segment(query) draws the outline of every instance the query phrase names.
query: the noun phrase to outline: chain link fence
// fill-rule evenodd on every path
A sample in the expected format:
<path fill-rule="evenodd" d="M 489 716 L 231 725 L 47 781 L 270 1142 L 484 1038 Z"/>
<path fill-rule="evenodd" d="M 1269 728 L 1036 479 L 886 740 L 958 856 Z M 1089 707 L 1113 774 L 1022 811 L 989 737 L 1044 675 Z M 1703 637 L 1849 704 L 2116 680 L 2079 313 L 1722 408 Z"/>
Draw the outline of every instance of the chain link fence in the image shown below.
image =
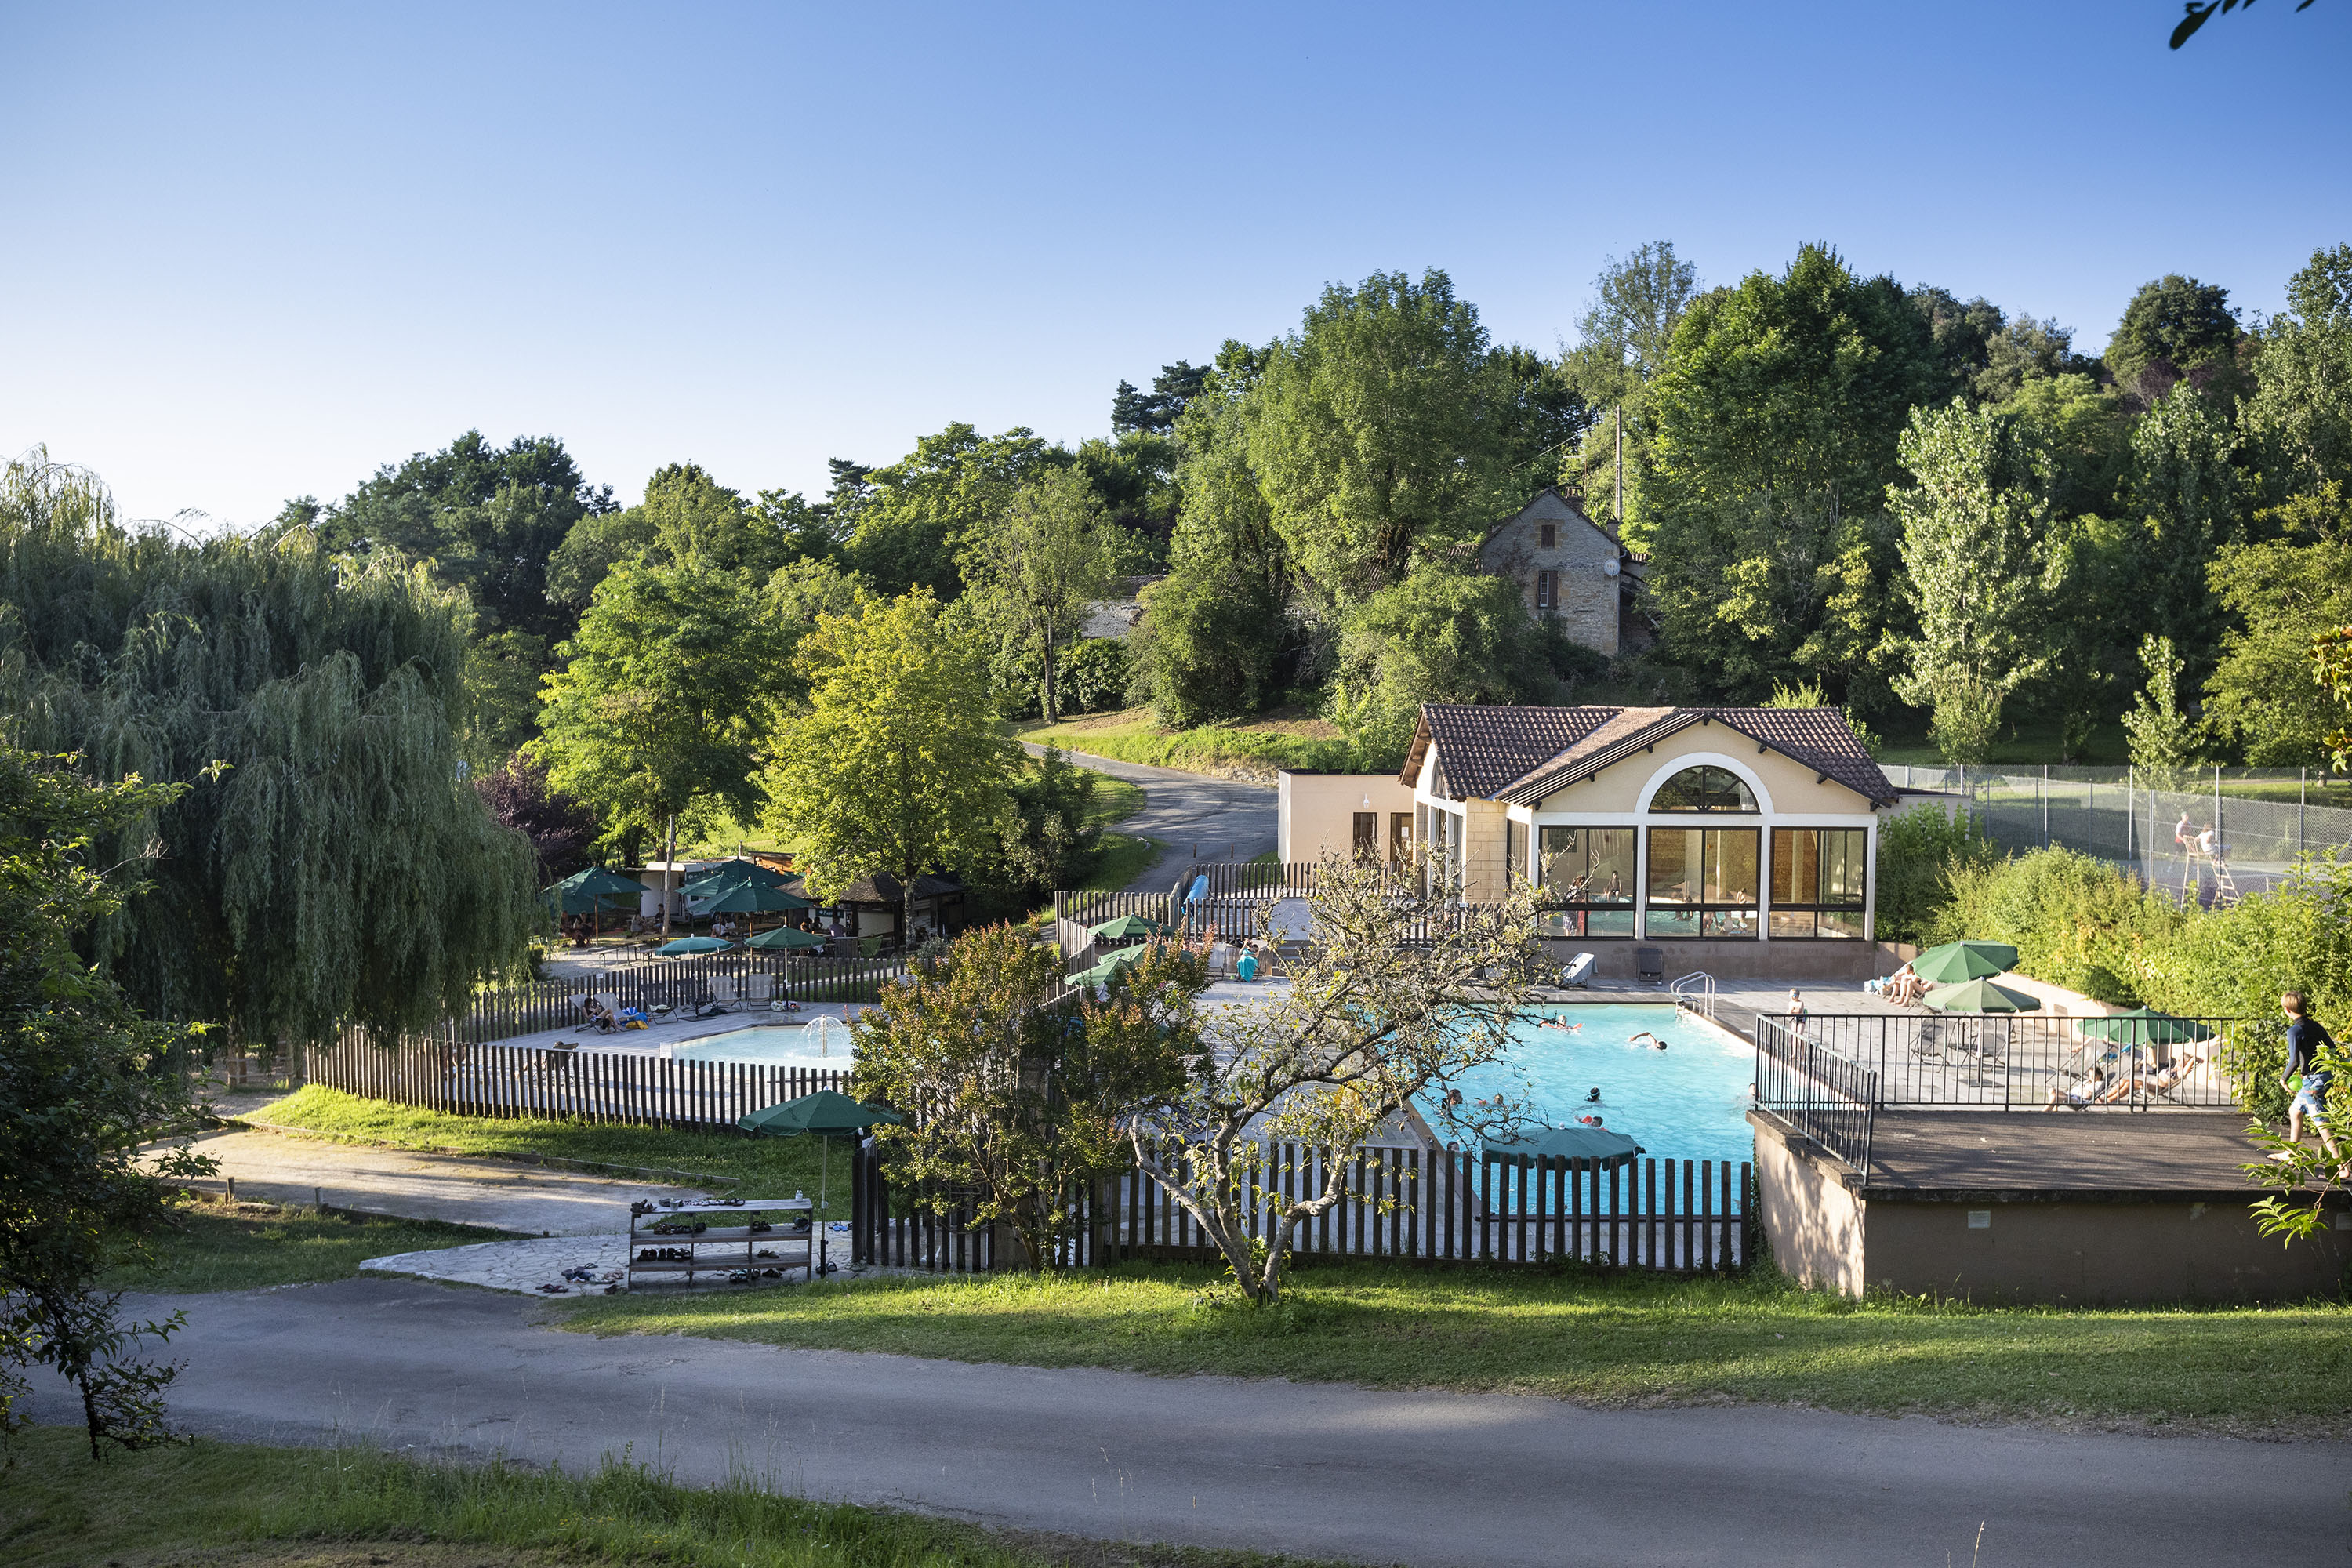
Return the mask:
<path fill-rule="evenodd" d="M 2004 851 L 2061 847 L 2114 864 L 2178 901 L 2209 907 L 2275 886 L 2302 854 L 2336 855 L 2352 844 L 2352 809 L 2322 801 L 2343 796 L 2329 774 L 2294 769 L 2203 768 L 2161 781 L 2161 789 L 2130 768 L 1896 766 L 1883 768 L 1896 788 L 1957 796 Z"/>

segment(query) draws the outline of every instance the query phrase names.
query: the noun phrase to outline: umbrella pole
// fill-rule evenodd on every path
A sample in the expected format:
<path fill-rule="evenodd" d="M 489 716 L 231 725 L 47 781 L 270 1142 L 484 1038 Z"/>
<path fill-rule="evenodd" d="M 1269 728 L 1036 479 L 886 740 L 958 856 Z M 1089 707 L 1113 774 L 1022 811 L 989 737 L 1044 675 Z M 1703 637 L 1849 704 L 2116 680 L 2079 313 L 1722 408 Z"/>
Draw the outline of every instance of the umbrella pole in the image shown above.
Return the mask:
<path fill-rule="evenodd" d="M 821 1134 L 821 1193 L 816 1223 L 817 1234 L 817 1266 L 812 1277 L 812 1283 L 827 1272 L 825 1215 L 828 1201 L 830 1134 Z"/>

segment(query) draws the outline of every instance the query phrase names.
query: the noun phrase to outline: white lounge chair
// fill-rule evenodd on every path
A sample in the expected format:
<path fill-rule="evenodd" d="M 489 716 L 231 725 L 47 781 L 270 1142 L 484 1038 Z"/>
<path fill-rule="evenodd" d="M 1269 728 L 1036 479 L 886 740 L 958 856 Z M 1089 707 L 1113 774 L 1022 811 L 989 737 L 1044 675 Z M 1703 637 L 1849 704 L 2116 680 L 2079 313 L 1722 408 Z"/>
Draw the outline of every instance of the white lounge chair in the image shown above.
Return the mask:
<path fill-rule="evenodd" d="M 767 1008 L 773 993 L 774 976 L 765 973 L 754 973 L 744 976 L 740 982 L 740 1002 L 745 1010 Z"/>
<path fill-rule="evenodd" d="M 1597 962 L 1596 955 L 1589 951 L 1574 954 L 1571 960 L 1560 972 L 1559 984 L 1564 989 L 1585 988 L 1592 976 Z"/>
<path fill-rule="evenodd" d="M 709 983 L 710 1002 L 723 1011 L 733 1011 L 739 1005 L 736 978 L 722 976 L 712 976 Z"/>

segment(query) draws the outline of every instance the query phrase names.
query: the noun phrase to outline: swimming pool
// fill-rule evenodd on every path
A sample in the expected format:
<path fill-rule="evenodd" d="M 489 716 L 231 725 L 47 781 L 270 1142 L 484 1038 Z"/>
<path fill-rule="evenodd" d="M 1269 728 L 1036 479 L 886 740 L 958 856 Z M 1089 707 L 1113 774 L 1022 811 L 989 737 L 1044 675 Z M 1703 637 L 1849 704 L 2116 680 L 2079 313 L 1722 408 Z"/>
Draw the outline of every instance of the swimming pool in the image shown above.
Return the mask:
<path fill-rule="evenodd" d="M 839 1019 L 821 1016 L 804 1026 L 790 1027 L 750 1027 L 685 1042 L 667 1048 L 664 1054 L 673 1060 L 738 1062 L 822 1071 L 848 1071 L 854 1064 L 851 1033 Z"/>
<path fill-rule="evenodd" d="M 1543 1121 L 1566 1126 L 1581 1115 L 1599 1115 L 1604 1127 L 1632 1136 L 1652 1157 L 1741 1162 L 1754 1159 L 1753 1129 L 1744 1121 L 1754 1075 L 1753 1047 L 1732 1044 L 1701 1025 L 1684 1019 L 1673 1006 L 1586 1004 L 1540 1007 L 1514 1027 L 1514 1049 L 1500 1061 L 1465 1075 L 1457 1083 L 1466 1100 L 1495 1094 L 1532 1100 Z M 1666 1042 L 1666 1051 L 1629 1041 L 1644 1031 Z M 1542 1026 L 1551 1017 L 1577 1026 L 1572 1032 Z"/>

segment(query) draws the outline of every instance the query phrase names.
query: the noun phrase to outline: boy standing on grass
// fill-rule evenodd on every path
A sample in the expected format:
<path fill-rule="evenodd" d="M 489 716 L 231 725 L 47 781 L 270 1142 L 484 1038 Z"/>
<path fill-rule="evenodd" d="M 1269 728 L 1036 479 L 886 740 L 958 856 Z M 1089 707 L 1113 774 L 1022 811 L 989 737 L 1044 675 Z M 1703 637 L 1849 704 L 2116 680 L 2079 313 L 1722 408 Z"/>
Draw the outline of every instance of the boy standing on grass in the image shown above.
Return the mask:
<path fill-rule="evenodd" d="M 2298 990 L 2283 993 L 2279 1004 L 2288 1017 L 2286 1068 L 2282 1079 L 2282 1086 L 2296 1091 L 2290 1110 L 2287 1142 L 2299 1145 L 2302 1141 L 2302 1124 L 2307 1110 L 2318 1139 L 2330 1159 L 2341 1163 L 2343 1156 L 2323 1121 L 2333 1074 L 2319 1065 L 2320 1049 L 2336 1044 L 2324 1026 L 2309 1016 L 2307 997 Z M 2289 1158 L 2284 1152 L 2273 1157 L 2284 1162 Z"/>

